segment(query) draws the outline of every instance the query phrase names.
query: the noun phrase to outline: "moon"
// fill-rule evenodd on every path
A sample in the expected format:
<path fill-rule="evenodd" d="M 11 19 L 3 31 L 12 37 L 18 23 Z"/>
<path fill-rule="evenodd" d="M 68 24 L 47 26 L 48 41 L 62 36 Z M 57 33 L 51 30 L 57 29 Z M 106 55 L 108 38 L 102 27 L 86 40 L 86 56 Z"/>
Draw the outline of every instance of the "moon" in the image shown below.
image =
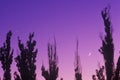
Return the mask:
<path fill-rule="evenodd" d="M 93 53 L 89 52 L 88 56 L 91 56 L 92 54 Z"/>

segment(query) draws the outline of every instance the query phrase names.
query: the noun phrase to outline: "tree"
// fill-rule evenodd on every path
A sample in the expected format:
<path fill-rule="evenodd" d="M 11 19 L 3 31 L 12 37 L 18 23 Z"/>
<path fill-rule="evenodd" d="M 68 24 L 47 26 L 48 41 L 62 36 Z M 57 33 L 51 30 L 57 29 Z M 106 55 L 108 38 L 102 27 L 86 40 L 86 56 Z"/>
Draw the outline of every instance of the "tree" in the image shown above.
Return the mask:
<path fill-rule="evenodd" d="M 113 72 L 114 60 L 114 47 L 112 35 L 112 29 L 109 13 L 109 9 L 107 6 L 101 13 L 104 23 L 106 36 L 105 34 L 104 40 L 103 38 L 102 40 L 102 46 L 99 50 L 102 55 L 103 55 L 104 59 L 106 74 L 107 80 L 111 80 L 112 76 L 113 76 Z"/>
<path fill-rule="evenodd" d="M 78 80 L 82 80 L 82 69 L 80 63 L 80 58 L 78 54 L 78 39 L 77 41 L 77 45 L 76 50 L 77 48 L 75 55 L 75 79 Z"/>
<path fill-rule="evenodd" d="M 35 74 L 36 66 L 35 64 L 36 62 L 37 49 L 35 49 L 36 43 L 36 42 L 34 39 L 33 41 L 34 33 L 33 33 L 29 35 L 29 39 L 26 44 L 27 44 L 26 48 L 19 38 L 18 39 L 18 44 L 20 52 L 20 53 L 15 59 L 15 60 L 17 64 L 16 64 L 18 68 L 19 73 L 20 71 L 20 76 L 22 80 L 36 80 L 36 72 Z"/>
<path fill-rule="evenodd" d="M 93 75 L 92 78 L 94 80 L 105 80 L 104 70 L 104 66 L 101 67 L 100 65 L 98 70 L 97 68 L 96 71 L 96 75 Z"/>
<path fill-rule="evenodd" d="M 48 44 L 48 54 L 49 66 L 49 70 L 45 70 L 45 68 L 43 64 L 41 68 L 42 72 L 42 76 L 47 80 L 56 80 L 58 76 L 58 70 L 59 70 L 57 65 L 58 63 L 58 59 L 56 51 L 56 40 L 54 43 L 54 45 L 53 45 L 49 43 Z"/>
<path fill-rule="evenodd" d="M 3 80 L 11 80 L 11 68 L 10 70 L 12 62 L 13 60 L 12 61 L 13 57 L 13 48 L 11 51 L 11 39 L 12 33 L 13 32 L 9 31 L 6 36 L 6 41 L 0 49 L 0 59 L 2 66 L 3 72 L 4 70 L 4 75 Z"/>

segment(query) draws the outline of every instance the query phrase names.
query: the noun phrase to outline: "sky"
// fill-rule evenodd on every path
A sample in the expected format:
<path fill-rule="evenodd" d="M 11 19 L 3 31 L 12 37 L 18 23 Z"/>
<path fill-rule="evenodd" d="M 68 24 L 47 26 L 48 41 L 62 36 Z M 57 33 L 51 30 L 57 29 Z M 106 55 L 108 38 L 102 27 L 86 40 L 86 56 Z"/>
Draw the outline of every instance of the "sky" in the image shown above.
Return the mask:
<path fill-rule="evenodd" d="M 120 0 L 67 0 L 17 0 L 0 0 L 0 47 L 5 40 L 6 33 L 10 30 L 12 30 L 13 34 L 12 39 L 12 48 L 14 48 L 14 59 L 19 53 L 19 49 L 17 43 L 18 43 L 17 39 L 18 35 L 23 42 L 24 43 L 28 40 L 28 36 L 30 32 L 35 32 L 35 36 L 34 38 L 37 42 L 36 48 L 38 49 L 37 60 L 36 64 L 37 66 L 37 71 L 36 69 L 37 76 L 37 80 L 44 80 L 44 79 L 41 75 L 41 68 L 42 62 L 48 69 L 47 50 L 47 43 L 49 42 L 53 43 L 54 37 L 55 36 L 57 44 L 57 51 L 59 62 L 58 64 L 59 68 L 59 75 L 57 80 L 61 80 L 59 79 L 62 78 L 65 80 L 73 80 L 75 79 L 74 74 L 74 63 L 75 59 L 76 43 L 76 38 L 78 38 L 79 44 L 79 54 L 81 59 L 82 71 L 83 79 L 86 80 L 92 80 L 92 75 L 95 74 L 95 69 L 99 68 L 97 67 L 99 62 L 102 66 L 103 64 L 103 58 L 101 54 L 100 54 L 98 50 L 101 46 L 100 34 L 104 35 L 104 26 L 103 21 L 101 15 L 101 10 L 102 10 L 108 5 L 112 6 L 111 7 L 110 12 L 111 20 L 113 28 L 113 35 L 115 46 L 115 62 L 116 62 L 119 55 L 120 47 L 120 22 L 119 24 L 120 18 Z M 12 73 L 17 70 L 15 61 L 14 63 L 13 61 L 12 67 L 11 65 L 12 71 Z M 3 74 L 1 67 L 0 70 L 0 76 L 4 75 Z"/>

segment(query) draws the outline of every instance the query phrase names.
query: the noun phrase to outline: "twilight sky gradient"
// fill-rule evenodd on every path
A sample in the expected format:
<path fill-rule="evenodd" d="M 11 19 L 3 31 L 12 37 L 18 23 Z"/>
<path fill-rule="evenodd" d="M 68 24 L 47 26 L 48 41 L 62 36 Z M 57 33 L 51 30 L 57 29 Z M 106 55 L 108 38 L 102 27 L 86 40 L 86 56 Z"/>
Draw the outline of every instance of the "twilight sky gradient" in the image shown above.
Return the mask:
<path fill-rule="evenodd" d="M 103 21 L 101 17 L 101 10 L 103 10 L 103 8 L 109 4 L 111 5 L 111 19 L 114 31 L 113 38 L 114 36 L 115 48 L 115 61 L 116 61 L 119 54 L 120 48 L 120 17 L 120 0 L 23 0 L 25 1 L 17 0 L 0 0 L 0 47 L 5 39 L 5 36 L 8 31 L 11 30 L 13 31 L 12 42 L 12 46 L 14 49 L 14 58 L 19 50 L 17 44 L 17 38 L 19 35 L 23 42 L 25 42 L 28 38 L 28 34 L 31 32 L 35 32 L 35 38 L 34 38 L 37 42 L 37 47 L 39 51 L 38 53 L 37 60 L 37 80 L 44 80 L 44 79 L 41 75 L 41 67 L 42 61 L 47 67 L 47 45 L 48 41 L 53 42 L 54 35 L 55 35 L 57 42 L 57 49 L 59 60 L 59 75 L 58 80 L 62 77 L 66 80 L 74 80 L 74 67 L 75 55 L 74 55 L 76 48 L 76 37 L 79 37 L 79 54 L 81 58 L 83 77 L 84 80 L 92 80 L 91 75 L 95 73 L 95 69 L 98 68 L 98 62 L 100 62 L 102 66 L 103 62 L 102 56 L 98 51 L 101 45 L 101 41 L 98 34 L 103 33 L 104 35 L 104 28 Z M 15 63 L 16 62 L 13 62 L 12 67 L 12 72 L 16 70 Z M 2 76 L 2 72 L 1 71 L 2 69 L 0 68 L 0 76 Z M 91 56 L 88 56 L 89 53 L 91 53 Z"/>

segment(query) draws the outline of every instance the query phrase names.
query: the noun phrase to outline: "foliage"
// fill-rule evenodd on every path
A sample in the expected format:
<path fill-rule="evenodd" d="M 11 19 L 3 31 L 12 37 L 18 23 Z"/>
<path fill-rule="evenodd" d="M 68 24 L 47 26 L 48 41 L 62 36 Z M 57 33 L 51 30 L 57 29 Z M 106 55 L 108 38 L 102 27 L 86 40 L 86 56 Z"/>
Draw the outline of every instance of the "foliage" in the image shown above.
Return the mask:
<path fill-rule="evenodd" d="M 49 70 L 45 70 L 45 69 L 44 65 L 43 64 L 41 69 L 42 71 L 42 76 L 47 80 L 56 80 L 58 76 L 58 65 L 57 67 L 58 62 L 58 58 L 56 52 L 56 43 L 55 41 L 54 45 L 53 45 L 49 43 L 48 44 L 48 54 L 49 66 Z"/>
<path fill-rule="evenodd" d="M 96 75 L 93 75 L 92 78 L 94 80 L 105 80 L 104 70 L 104 66 L 100 67 L 99 66 L 99 71 L 97 68 L 96 71 Z"/>
<path fill-rule="evenodd" d="M 22 80 L 36 80 L 36 72 L 35 74 L 36 67 L 35 63 L 36 61 L 37 49 L 35 49 L 36 43 L 36 42 L 34 39 L 33 41 L 34 33 L 33 33 L 29 35 L 29 39 L 26 44 L 27 44 L 27 47 L 25 47 L 23 43 L 22 43 L 20 39 L 18 39 L 18 44 L 20 52 L 20 54 L 15 58 L 16 64 L 17 62 L 18 71 L 20 72 L 20 76 Z"/>
<path fill-rule="evenodd" d="M 11 66 L 13 57 L 13 50 L 11 50 L 11 39 L 12 33 L 13 32 L 9 31 L 6 36 L 6 41 L 0 49 L 0 59 L 2 66 L 3 72 L 4 70 L 4 75 L 3 80 L 11 80 L 11 68 L 10 70 Z"/>
<path fill-rule="evenodd" d="M 114 47 L 112 35 L 112 29 L 109 13 L 109 9 L 107 6 L 101 13 L 104 23 L 105 28 L 105 32 L 106 34 L 103 40 L 101 37 L 102 41 L 102 46 L 99 50 L 102 55 L 103 55 L 104 59 L 105 66 L 106 72 L 106 76 L 107 80 L 111 80 L 112 76 L 113 76 L 113 72 L 114 60 Z"/>

